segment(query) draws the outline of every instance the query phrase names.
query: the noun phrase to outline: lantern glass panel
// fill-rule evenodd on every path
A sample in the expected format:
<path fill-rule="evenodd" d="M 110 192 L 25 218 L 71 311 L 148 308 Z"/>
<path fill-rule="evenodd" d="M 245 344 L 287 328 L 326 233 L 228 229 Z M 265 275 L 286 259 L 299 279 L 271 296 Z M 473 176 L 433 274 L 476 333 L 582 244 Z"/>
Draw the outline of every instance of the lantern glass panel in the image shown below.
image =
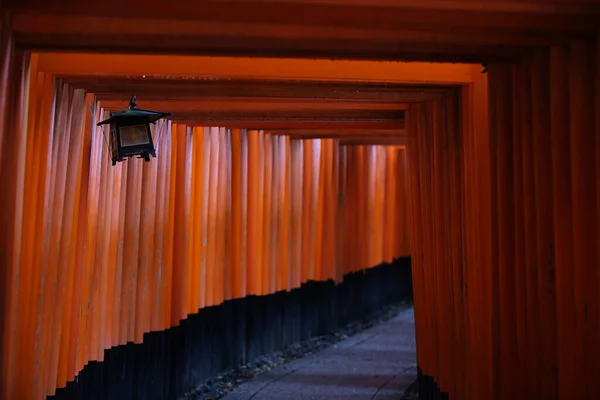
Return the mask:
<path fill-rule="evenodd" d="M 110 135 L 111 151 L 113 159 L 118 157 L 117 132 L 117 129 L 115 124 L 111 124 Z"/>
<path fill-rule="evenodd" d="M 148 125 L 142 124 L 138 125 L 128 126 L 123 126 L 119 127 L 121 147 L 125 147 L 142 145 L 150 143 L 149 138 Z"/>

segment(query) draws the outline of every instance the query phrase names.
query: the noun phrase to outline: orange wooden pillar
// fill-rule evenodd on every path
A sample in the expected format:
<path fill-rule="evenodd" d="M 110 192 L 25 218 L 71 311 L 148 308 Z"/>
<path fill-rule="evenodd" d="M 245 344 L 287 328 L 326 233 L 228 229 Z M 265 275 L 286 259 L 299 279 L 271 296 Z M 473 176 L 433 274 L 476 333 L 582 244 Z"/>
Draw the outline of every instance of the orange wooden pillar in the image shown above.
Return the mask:
<path fill-rule="evenodd" d="M 15 86 L 18 81 L 15 78 L 14 46 L 10 29 L 10 20 L 2 3 L 0 10 L 1 19 L 0 24 L 0 104 L 7 105 L 0 108 L 0 179 L 0 186 L 5 194 L 8 189 L 8 173 L 10 150 L 8 152 L 10 136 L 8 132 L 9 128 L 7 116 L 11 112 L 10 108 Z M 0 320 L 0 397 L 8 397 L 13 385 L 9 376 L 10 362 L 11 357 L 9 347 L 10 306 L 11 291 L 8 285 L 11 279 L 10 268 L 0 268 L 0 311 L 1 315 Z M 2 252 L 0 263 L 4 265 L 10 265 L 9 239 L 11 241 L 10 224 L 3 225 L 0 229 L 0 244 Z M 3 221 L 8 221 L 10 214 L 8 207 L 10 203 L 6 202 L 10 197 L 3 197 L 0 212 Z"/>
<path fill-rule="evenodd" d="M 565 111 L 551 114 L 551 125 L 550 136 L 552 164 L 551 174 L 553 183 L 552 189 L 553 205 L 555 252 L 555 267 L 557 314 L 557 355 L 560 368 L 558 372 L 558 390 L 559 398 L 565 398 L 572 393 L 581 396 L 583 387 L 578 364 L 583 355 L 582 343 L 575 338 L 581 333 L 580 325 L 576 322 L 574 287 L 576 275 L 571 267 L 573 262 L 572 218 L 573 218 L 571 186 L 571 150 L 568 109 L 569 97 L 568 47 L 559 47 L 551 50 L 550 59 L 550 75 L 553 82 L 550 93 L 550 109 Z"/>
<path fill-rule="evenodd" d="M 244 144 L 243 139 L 244 132 L 238 128 L 231 131 L 232 171 L 232 190 L 231 194 L 232 202 L 231 216 L 232 220 L 231 230 L 232 236 L 231 240 L 232 287 L 232 295 L 236 298 L 244 296 L 246 290 L 243 290 L 245 274 L 245 264 L 242 260 L 243 247 L 242 244 L 244 233 L 243 228 L 243 214 L 242 210 L 243 196 L 243 172 L 246 166 L 242 154 Z"/>
<path fill-rule="evenodd" d="M 259 196 L 260 205 L 262 220 L 263 237 L 261 245 L 262 246 L 261 281 L 261 294 L 265 295 L 271 293 L 271 277 L 272 273 L 271 268 L 271 261 L 273 256 L 272 235 L 273 228 L 272 213 L 274 206 L 273 201 L 274 165 L 273 161 L 274 145 L 273 136 L 268 134 L 264 134 L 262 151 L 260 156 L 263 161 L 263 170 L 259 172 L 262 176 L 263 182 L 263 188 Z"/>
<path fill-rule="evenodd" d="M 412 246 L 411 253 L 419 255 L 424 254 L 421 249 L 424 244 L 422 227 L 421 196 L 422 192 L 419 171 L 420 166 L 419 147 L 419 139 L 422 127 L 421 120 L 421 104 L 412 104 L 408 111 L 407 120 L 407 140 L 409 177 L 408 181 L 411 188 L 411 195 L 409 199 L 409 219 L 411 228 Z M 428 325 L 427 321 L 429 312 L 426 300 L 426 291 L 424 285 L 424 260 L 422 256 L 416 256 L 412 261 L 412 269 L 415 316 L 415 328 L 417 351 L 417 361 L 421 370 L 425 371 L 429 367 L 428 356 L 428 349 L 431 344 L 428 332 Z M 423 394 L 421 387 L 418 393 Z M 420 375 L 419 379 L 425 380 Z"/>
<path fill-rule="evenodd" d="M 598 50 L 596 44 L 581 42 L 576 42 L 570 45 L 567 57 L 569 88 L 569 121 L 571 168 L 571 190 L 573 257 L 570 271 L 574 276 L 574 306 L 572 311 L 575 315 L 574 324 L 575 338 L 573 351 L 583 357 L 577 359 L 577 371 L 576 381 L 571 383 L 572 393 L 581 393 L 582 398 L 600 398 L 600 386 L 597 379 L 600 373 L 599 357 L 600 345 L 597 339 L 600 333 L 598 329 L 598 239 L 597 180 L 595 144 L 598 140 L 594 126 L 598 109 L 594 83 L 597 79 Z M 557 266 L 557 270 L 569 268 L 568 264 Z"/>
<path fill-rule="evenodd" d="M 231 287 L 227 281 L 230 277 L 225 275 L 230 273 L 229 259 L 226 253 L 226 244 L 230 230 L 230 220 L 228 217 L 231 207 L 228 198 L 228 188 L 231 178 L 229 164 L 230 157 L 227 132 L 226 128 L 221 127 L 216 131 L 218 132 L 219 150 L 218 176 L 217 180 L 218 184 L 217 201 L 216 229 L 215 258 L 213 267 L 215 271 L 215 291 L 214 304 L 219 305 L 225 300 L 226 290 L 226 286 Z M 226 291 L 230 292 L 230 289 Z"/>
<path fill-rule="evenodd" d="M 514 284 L 515 280 L 514 259 L 514 233 L 515 219 L 514 202 L 519 200 L 514 197 L 513 180 L 512 145 L 513 135 L 511 98 L 512 99 L 511 66 L 495 66 L 494 73 L 490 75 L 490 92 L 495 94 L 490 99 L 490 132 L 492 207 L 498 211 L 492 213 L 492 257 L 491 272 L 494 277 L 492 295 L 494 299 L 492 326 L 492 341 L 495 366 L 493 378 L 495 383 L 494 394 L 499 398 L 510 398 L 516 395 L 515 375 L 513 369 L 516 362 L 516 312 Z M 532 198 L 523 193 L 525 200 Z M 535 265 L 534 261 L 528 265 Z"/>
<path fill-rule="evenodd" d="M 204 247 L 202 241 L 204 234 L 205 227 L 204 222 L 205 217 L 203 212 L 204 200 L 203 182 L 204 174 L 204 152 L 205 146 L 204 128 L 198 127 L 192 128 L 192 162 L 190 167 L 191 179 L 191 210 L 193 214 L 190 222 L 191 228 L 190 239 L 192 250 L 190 262 L 190 271 L 188 281 L 188 289 L 190 294 L 188 305 L 188 313 L 194 313 L 201 308 L 201 299 L 203 295 L 201 288 L 201 278 L 204 268 L 203 258 L 205 257 Z"/>
<path fill-rule="evenodd" d="M 391 146 L 385 149 L 386 157 L 384 177 L 385 181 L 385 195 L 383 215 L 383 231 L 384 231 L 382 256 L 385 262 L 392 262 L 395 251 L 395 243 L 401 240 L 402 232 L 396 230 L 396 209 L 399 209 L 406 205 L 400 204 L 400 200 L 397 196 L 397 180 L 400 178 L 396 176 L 398 149 Z"/>
<path fill-rule="evenodd" d="M 322 247 L 323 261 L 323 269 L 328 272 L 321 279 L 331 279 L 336 282 L 340 282 L 342 277 L 341 272 L 342 267 L 341 263 L 343 242 L 343 235 L 339 233 L 339 218 L 342 218 L 343 212 L 341 205 L 340 198 L 343 192 L 343 185 L 340 179 L 342 173 L 343 163 L 341 155 L 341 148 L 337 139 L 328 139 L 325 144 L 325 154 L 328 160 L 323 175 L 322 185 L 324 185 L 323 228 L 323 242 Z"/>
<path fill-rule="evenodd" d="M 19 384 L 15 364 L 17 350 L 15 343 L 17 332 L 15 309 L 17 305 L 18 291 L 15 282 L 15 266 L 19 266 L 19 246 L 21 226 L 21 215 L 20 210 L 24 188 L 24 164 L 25 160 L 24 147 L 26 140 L 24 121 L 25 117 L 23 105 L 23 99 L 28 89 L 29 64 L 22 52 L 16 52 L 5 21 L 3 21 L 1 50 L 2 54 L 2 88 L 0 95 L 8 106 L 1 109 L 4 117 L 1 124 L 0 171 L 2 191 L 8 195 L 2 197 L 1 217 L 3 221 L 0 240 L 2 247 L 2 274 L 3 322 L 2 364 L 4 374 L 2 389 L 10 398 Z"/>
<path fill-rule="evenodd" d="M 280 159 L 282 171 L 282 179 L 280 187 L 282 200 L 282 205 L 280 223 L 280 228 L 281 234 L 279 243 L 281 246 L 278 275 L 278 290 L 290 290 L 293 288 L 292 283 L 292 241 L 292 201 L 291 182 L 292 172 L 291 149 L 291 144 L 290 137 L 280 137 Z"/>
<path fill-rule="evenodd" d="M 462 88 L 461 95 L 463 113 L 461 113 L 465 164 L 464 186 L 465 194 L 465 225 L 463 234 L 465 238 L 467 255 L 466 282 L 467 291 L 465 296 L 469 317 L 467 321 L 467 340 L 470 345 L 467 352 L 468 365 L 477 365 L 477 368 L 467 368 L 465 377 L 474 396 L 481 398 L 493 398 L 492 377 L 492 322 L 490 309 L 492 302 L 492 280 L 488 266 L 491 262 L 491 214 L 490 203 L 491 199 L 490 172 L 488 104 L 488 94 L 487 75 L 481 75 L 479 67 L 473 67 L 473 83 Z"/>
<path fill-rule="evenodd" d="M 290 164 L 291 174 L 290 178 L 291 214 L 291 255 L 290 266 L 291 270 L 290 275 L 291 287 L 299 287 L 304 278 L 303 273 L 302 253 L 303 251 L 303 213 L 304 206 L 303 199 L 303 174 L 304 170 L 303 165 L 303 140 L 292 140 L 290 143 Z"/>
<path fill-rule="evenodd" d="M 262 150 L 260 147 L 261 142 L 260 137 L 261 133 L 257 131 L 248 131 L 248 211 L 247 234 L 248 241 L 247 248 L 247 293 L 250 295 L 257 295 L 261 293 L 262 277 L 262 246 L 262 222 L 259 211 L 260 205 L 258 198 L 262 188 L 259 181 L 259 176 L 262 172 L 259 158 Z"/>

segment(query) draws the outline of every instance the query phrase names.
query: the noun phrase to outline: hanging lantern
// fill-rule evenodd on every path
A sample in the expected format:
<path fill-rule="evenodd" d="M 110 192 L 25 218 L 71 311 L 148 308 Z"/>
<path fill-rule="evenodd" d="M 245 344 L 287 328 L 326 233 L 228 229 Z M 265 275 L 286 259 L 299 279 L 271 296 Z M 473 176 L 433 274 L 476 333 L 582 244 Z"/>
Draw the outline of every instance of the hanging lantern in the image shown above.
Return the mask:
<path fill-rule="evenodd" d="M 111 117 L 98 123 L 98 126 L 110 124 L 110 140 L 109 140 L 113 166 L 125 158 L 137 156 L 144 159 L 146 162 L 150 162 L 150 156 L 156 157 L 154 145 L 151 133 L 150 124 L 156 124 L 156 121 L 172 114 L 169 113 L 152 111 L 137 108 L 137 101 L 135 96 L 132 96 L 128 109 L 117 113 L 111 113 Z"/>

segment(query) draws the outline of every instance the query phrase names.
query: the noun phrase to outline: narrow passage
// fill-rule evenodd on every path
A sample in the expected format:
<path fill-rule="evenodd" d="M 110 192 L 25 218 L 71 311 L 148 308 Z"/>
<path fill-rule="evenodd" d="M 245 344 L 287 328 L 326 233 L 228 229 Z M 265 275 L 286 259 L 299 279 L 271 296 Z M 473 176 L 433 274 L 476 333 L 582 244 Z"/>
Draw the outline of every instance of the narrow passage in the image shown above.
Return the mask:
<path fill-rule="evenodd" d="M 361 332 L 316 354 L 292 361 L 267 372 L 243 384 L 226 396 L 225 400 L 361 400 L 399 400 L 404 392 L 417 378 L 414 326 L 414 308 L 408 308 L 390 320 Z"/>

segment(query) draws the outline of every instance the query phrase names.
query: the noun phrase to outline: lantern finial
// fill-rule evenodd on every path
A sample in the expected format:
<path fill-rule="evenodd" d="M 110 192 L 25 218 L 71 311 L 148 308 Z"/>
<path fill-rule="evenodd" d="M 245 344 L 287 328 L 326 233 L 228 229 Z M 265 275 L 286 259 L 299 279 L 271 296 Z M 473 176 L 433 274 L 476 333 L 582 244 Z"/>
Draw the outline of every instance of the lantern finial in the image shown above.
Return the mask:
<path fill-rule="evenodd" d="M 129 109 L 133 109 L 137 108 L 137 99 L 135 95 L 134 94 L 131 98 L 129 106 Z"/>

